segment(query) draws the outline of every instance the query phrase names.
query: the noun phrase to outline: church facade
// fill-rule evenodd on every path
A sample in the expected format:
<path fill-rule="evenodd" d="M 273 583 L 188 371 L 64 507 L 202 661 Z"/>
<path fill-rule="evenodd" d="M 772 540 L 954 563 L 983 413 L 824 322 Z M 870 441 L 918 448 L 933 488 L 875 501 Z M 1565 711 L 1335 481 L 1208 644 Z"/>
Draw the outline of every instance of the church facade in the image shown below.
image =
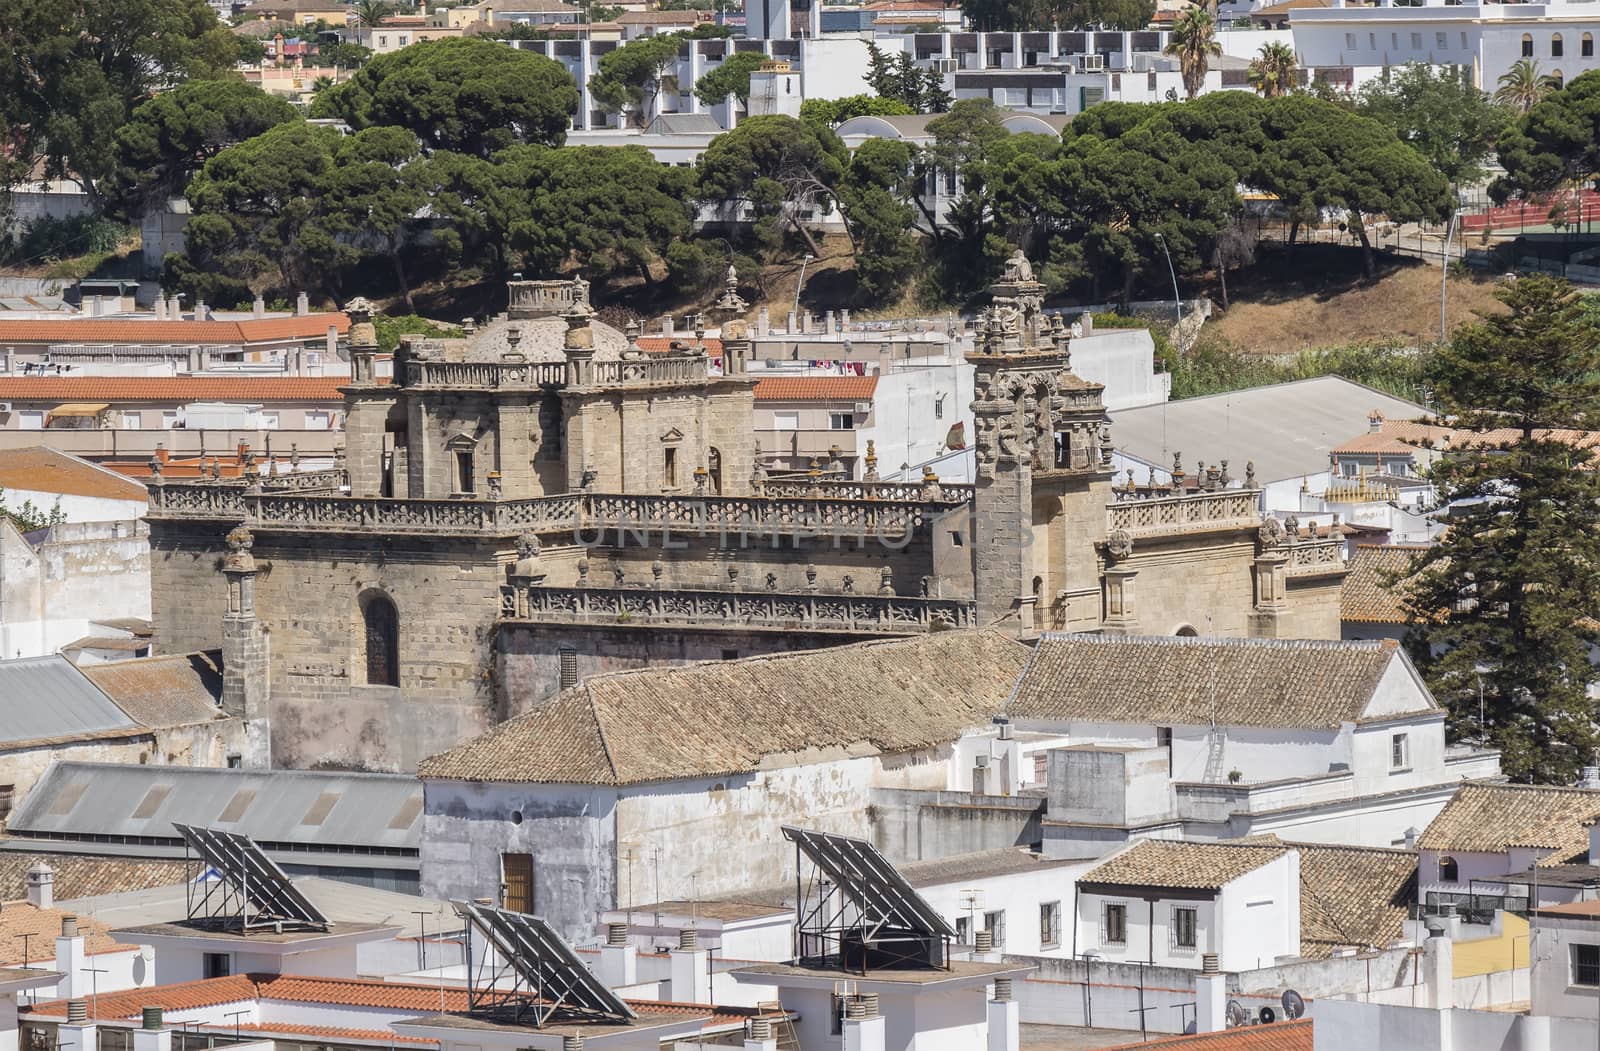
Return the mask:
<path fill-rule="evenodd" d="M 224 647 L 225 704 L 252 728 L 251 764 L 403 771 L 597 671 L 810 648 L 869 638 L 987 625 L 1028 637 L 1045 630 L 1338 638 L 1341 544 L 1262 522 L 1248 471 L 1241 489 L 1219 468 L 1161 489 L 1115 480 L 1100 388 L 1072 374 L 1070 330 L 1042 310 L 1042 291 L 1023 260 L 1013 259 L 977 327 L 973 416 L 979 472 L 974 486 L 894 482 L 841 480 L 820 466 L 803 477 L 769 477 L 753 435 L 750 332 L 739 319 L 723 324 L 720 370 L 698 338 L 649 354 L 627 333 L 595 322 L 583 282 L 513 282 L 508 312 L 458 340 L 408 339 L 396 354 L 393 383 L 376 379 L 374 331 L 358 309 L 351 330 L 346 445 L 340 465 L 330 472 L 278 474 L 255 464 L 241 480 L 152 481 L 149 512 L 156 642 L 165 652 Z"/>

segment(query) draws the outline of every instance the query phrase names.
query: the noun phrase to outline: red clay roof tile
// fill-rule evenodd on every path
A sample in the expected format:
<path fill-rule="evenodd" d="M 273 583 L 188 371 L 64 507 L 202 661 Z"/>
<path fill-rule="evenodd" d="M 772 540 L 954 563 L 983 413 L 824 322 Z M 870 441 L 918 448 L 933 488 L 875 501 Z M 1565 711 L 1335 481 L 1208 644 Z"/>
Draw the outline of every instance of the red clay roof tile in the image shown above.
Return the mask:
<path fill-rule="evenodd" d="M 777 377 L 761 379 L 754 388 L 754 396 L 756 401 L 782 401 L 833 400 L 842 401 L 869 400 L 873 397 L 878 380 L 876 376 L 798 376 L 794 377 Z"/>
<path fill-rule="evenodd" d="M 349 317 L 342 312 L 299 316 L 228 321 L 170 321 L 114 319 L 86 319 L 0 320 L 0 344 L 12 343 L 203 344 L 239 345 L 295 339 L 312 339 L 324 337 L 330 324 L 341 334 L 349 332 Z"/>
<path fill-rule="evenodd" d="M 179 403 L 213 401 L 261 403 L 275 402 L 342 403 L 343 397 L 338 388 L 347 382 L 347 377 L 240 377 L 206 376 L 164 377 L 123 377 L 73 376 L 65 377 L 0 377 L 0 401 L 23 402 L 101 402 L 111 404 L 161 402 Z"/>

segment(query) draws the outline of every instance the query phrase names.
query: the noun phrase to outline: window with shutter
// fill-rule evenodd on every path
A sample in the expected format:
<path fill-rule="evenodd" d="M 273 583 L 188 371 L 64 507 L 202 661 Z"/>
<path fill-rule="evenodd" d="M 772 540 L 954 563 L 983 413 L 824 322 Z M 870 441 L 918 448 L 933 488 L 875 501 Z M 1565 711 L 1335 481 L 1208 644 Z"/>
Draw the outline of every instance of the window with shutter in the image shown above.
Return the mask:
<path fill-rule="evenodd" d="M 530 854 L 520 853 L 506 853 L 501 855 L 504 890 L 503 897 L 503 908 L 514 912 L 531 913 L 534 909 L 533 872 L 533 860 Z"/>

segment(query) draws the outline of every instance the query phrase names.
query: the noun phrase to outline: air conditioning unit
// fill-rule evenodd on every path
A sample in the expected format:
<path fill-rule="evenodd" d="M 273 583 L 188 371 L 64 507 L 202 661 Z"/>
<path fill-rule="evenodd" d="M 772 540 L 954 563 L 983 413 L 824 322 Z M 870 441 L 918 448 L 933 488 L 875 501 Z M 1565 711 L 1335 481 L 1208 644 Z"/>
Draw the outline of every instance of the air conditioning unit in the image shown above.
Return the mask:
<path fill-rule="evenodd" d="M 872 402 L 854 402 L 854 412 L 859 413 L 869 413 L 872 409 Z"/>
<path fill-rule="evenodd" d="M 990 756 L 981 754 L 975 757 L 975 765 L 979 768 L 987 768 L 990 764 Z"/>
<path fill-rule="evenodd" d="M 1104 56 L 1096 54 L 1083 56 L 1082 67 L 1084 72 L 1104 72 Z"/>
<path fill-rule="evenodd" d="M 13 405 L 9 402 L 0 402 L 0 414 L 5 414 L 9 415 L 13 410 Z"/>

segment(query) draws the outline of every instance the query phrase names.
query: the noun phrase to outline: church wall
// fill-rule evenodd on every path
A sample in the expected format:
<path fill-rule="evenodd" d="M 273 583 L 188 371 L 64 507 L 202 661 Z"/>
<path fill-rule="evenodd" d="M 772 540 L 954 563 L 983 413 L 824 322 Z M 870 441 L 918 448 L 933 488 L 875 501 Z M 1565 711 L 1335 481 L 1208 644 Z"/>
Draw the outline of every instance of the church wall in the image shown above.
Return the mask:
<path fill-rule="evenodd" d="M 1199 634 L 1241 637 L 1249 634 L 1249 617 L 1254 605 L 1253 561 L 1255 554 L 1254 538 L 1192 537 L 1163 543 L 1142 538 L 1135 541 L 1133 557 L 1125 564 L 1139 571 L 1134 583 L 1134 611 L 1142 634 L 1172 635 L 1187 626 Z"/>
<path fill-rule="evenodd" d="M 709 396 L 695 389 L 645 389 L 634 391 L 610 391 L 600 396 L 572 392 L 565 396 L 568 441 L 573 453 L 568 462 L 569 483 L 576 489 L 585 467 L 594 469 L 596 490 L 637 493 L 688 493 L 694 490 L 696 468 L 710 467 L 709 449 L 716 448 L 720 454 L 723 493 L 747 492 L 752 466 L 751 396 L 748 386 Z M 669 481 L 666 467 L 667 449 L 675 449 L 675 477 Z"/>
<path fill-rule="evenodd" d="M 219 569 L 227 548 L 223 538 L 234 523 L 199 520 L 181 522 L 152 517 L 149 521 L 153 654 L 183 653 L 220 647 L 222 642 L 222 620 L 226 610 L 226 586 Z"/>
<path fill-rule="evenodd" d="M 1288 608 L 1281 616 L 1278 637 L 1335 639 L 1342 637 L 1341 606 L 1342 575 L 1297 582 L 1291 577 L 1287 588 Z"/>
<path fill-rule="evenodd" d="M 710 626 L 700 629 L 616 624 L 587 626 L 509 622 L 499 631 L 496 675 L 497 711 L 505 719 L 543 704 L 560 691 L 560 651 L 569 648 L 575 652 L 579 680 L 607 672 L 805 650 L 851 643 L 877 637 L 837 632 L 764 631 Z"/>

